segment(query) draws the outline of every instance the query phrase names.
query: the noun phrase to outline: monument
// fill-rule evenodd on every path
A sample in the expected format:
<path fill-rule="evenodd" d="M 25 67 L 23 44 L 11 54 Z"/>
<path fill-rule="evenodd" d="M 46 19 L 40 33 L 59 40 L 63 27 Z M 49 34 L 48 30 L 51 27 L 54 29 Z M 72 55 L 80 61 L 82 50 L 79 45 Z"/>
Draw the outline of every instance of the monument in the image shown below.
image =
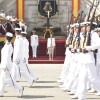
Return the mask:
<path fill-rule="evenodd" d="M 55 16 L 58 11 L 58 6 L 56 2 L 56 0 L 40 0 L 38 6 L 38 10 L 40 15 L 47 18 L 47 23 L 45 27 L 43 32 L 44 34 L 44 38 L 47 38 L 51 35 L 49 34 L 53 34 L 52 28 L 54 27 L 50 26 L 50 18 L 54 16 L 54 14 Z"/>

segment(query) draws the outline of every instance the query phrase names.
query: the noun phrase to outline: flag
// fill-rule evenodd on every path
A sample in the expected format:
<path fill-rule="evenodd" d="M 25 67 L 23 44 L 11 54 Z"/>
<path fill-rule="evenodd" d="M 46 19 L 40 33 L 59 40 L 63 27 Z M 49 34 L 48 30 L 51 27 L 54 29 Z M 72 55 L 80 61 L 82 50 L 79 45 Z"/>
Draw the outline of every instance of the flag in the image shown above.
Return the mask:
<path fill-rule="evenodd" d="M 78 13 L 80 9 L 80 0 L 72 0 L 72 8 L 73 16 L 76 17 L 78 16 Z"/>
<path fill-rule="evenodd" d="M 19 19 L 23 19 L 24 21 L 24 0 L 16 0 L 16 5 L 17 17 Z"/>

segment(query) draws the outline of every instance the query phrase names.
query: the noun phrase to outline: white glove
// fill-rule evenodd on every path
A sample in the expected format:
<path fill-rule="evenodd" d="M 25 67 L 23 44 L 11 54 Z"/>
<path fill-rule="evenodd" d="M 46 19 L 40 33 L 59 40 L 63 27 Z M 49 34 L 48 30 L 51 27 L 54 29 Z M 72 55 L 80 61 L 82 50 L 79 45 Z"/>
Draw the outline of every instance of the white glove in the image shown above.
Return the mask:
<path fill-rule="evenodd" d="M 14 61 L 17 65 L 20 64 L 20 60 L 18 59 Z"/>
<path fill-rule="evenodd" d="M 24 64 L 26 61 L 25 57 L 22 61 L 23 61 Z"/>
<path fill-rule="evenodd" d="M 86 46 L 85 49 L 89 51 L 93 50 L 92 49 L 91 46 Z"/>

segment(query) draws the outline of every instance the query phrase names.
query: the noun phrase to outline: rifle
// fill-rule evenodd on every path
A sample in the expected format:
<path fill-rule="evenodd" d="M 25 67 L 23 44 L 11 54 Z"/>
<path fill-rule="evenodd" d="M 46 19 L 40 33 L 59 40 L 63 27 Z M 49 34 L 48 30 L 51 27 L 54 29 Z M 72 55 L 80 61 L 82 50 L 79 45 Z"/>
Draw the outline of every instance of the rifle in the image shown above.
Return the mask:
<path fill-rule="evenodd" d="M 92 6 L 90 8 L 89 13 L 87 19 L 87 21 L 89 21 L 90 15 L 94 5 L 95 0 L 94 0 Z"/>
<path fill-rule="evenodd" d="M 74 37 L 73 38 L 71 42 L 72 46 L 73 49 L 70 51 L 74 52 L 75 52 L 75 50 L 73 51 L 74 47 L 75 49 L 76 44 L 76 37 L 78 36 Z M 78 13 L 77 17 L 73 17 L 75 18 L 75 22 L 76 24 L 79 18 L 80 14 L 80 13 Z M 74 32 L 73 31 L 73 33 L 74 33 Z"/>
<path fill-rule="evenodd" d="M 72 23 L 73 14 L 72 12 L 70 21 L 67 31 L 69 35 L 70 31 L 69 33 L 70 26 L 71 22 Z"/>
<path fill-rule="evenodd" d="M 91 32 L 94 19 L 97 7 L 98 7 L 99 3 L 100 2 L 98 2 L 95 8 L 91 19 L 90 26 L 90 30 L 88 36 L 87 46 L 90 46 L 91 44 L 91 35 L 90 37 Z"/>
<path fill-rule="evenodd" d="M 92 52 L 94 53 L 95 65 L 97 64 L 97 55 L 98 49 L 96 49 Z M 95 13 L 97 8 L 99 4 L 99 3 L 98 1 L 94 11 L 92 21 L 93 21 L 95 17 Z M 98 26 L 98 21 L 97 24 Z M 91 28 L 92 30 L 92 25 Z"/>
<path fill-rule="evenodd" d="M 79 19 L 80 15 L 80 14 L 79 12 L 75 20 L 75 23 L 77 23 Z"/>
<path fill-rule="evenodd" d="M 82 20 L 82 16 L 83 12 L 82 10 L 80 14 L 79 15 L 81 16 L 78 16 L 78 22 L 79 24 L 77 36 L 77 40 L 75 41 L 76 49 L 80 49 L 80 36 L 81 28 L 80 24 Z"/>
<path fill-rule="evenodd" d="M 68 34 L 67 41 L 68 39 L 68 43 L 65 44 L 65 47 L 68 47 L 72 40 L 72 35 L 71 37 L 72 34 L 70 32 L 71 23 L 72 23 L 73 14 L 72 12 L 70 22 L 67 30 Z"/>

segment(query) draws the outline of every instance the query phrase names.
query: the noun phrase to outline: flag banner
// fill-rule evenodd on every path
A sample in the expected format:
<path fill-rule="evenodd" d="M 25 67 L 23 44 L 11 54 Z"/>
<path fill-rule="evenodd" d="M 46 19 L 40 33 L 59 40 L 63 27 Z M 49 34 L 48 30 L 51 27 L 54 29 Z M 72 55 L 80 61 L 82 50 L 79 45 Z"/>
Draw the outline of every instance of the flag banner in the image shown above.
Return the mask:
<path fill-rule="evenodd" d="M 16 4 L 17 16 L 18 19 L 23 19 L 24 21 L 24 0 L 16 0 Z"/>
<path fill-rule="evenodd" d="M 78 16 L 78 13 L 80 9 L 80 0 L 72 0 L 72 8 L 73 16 L 76 17 Z"/>

